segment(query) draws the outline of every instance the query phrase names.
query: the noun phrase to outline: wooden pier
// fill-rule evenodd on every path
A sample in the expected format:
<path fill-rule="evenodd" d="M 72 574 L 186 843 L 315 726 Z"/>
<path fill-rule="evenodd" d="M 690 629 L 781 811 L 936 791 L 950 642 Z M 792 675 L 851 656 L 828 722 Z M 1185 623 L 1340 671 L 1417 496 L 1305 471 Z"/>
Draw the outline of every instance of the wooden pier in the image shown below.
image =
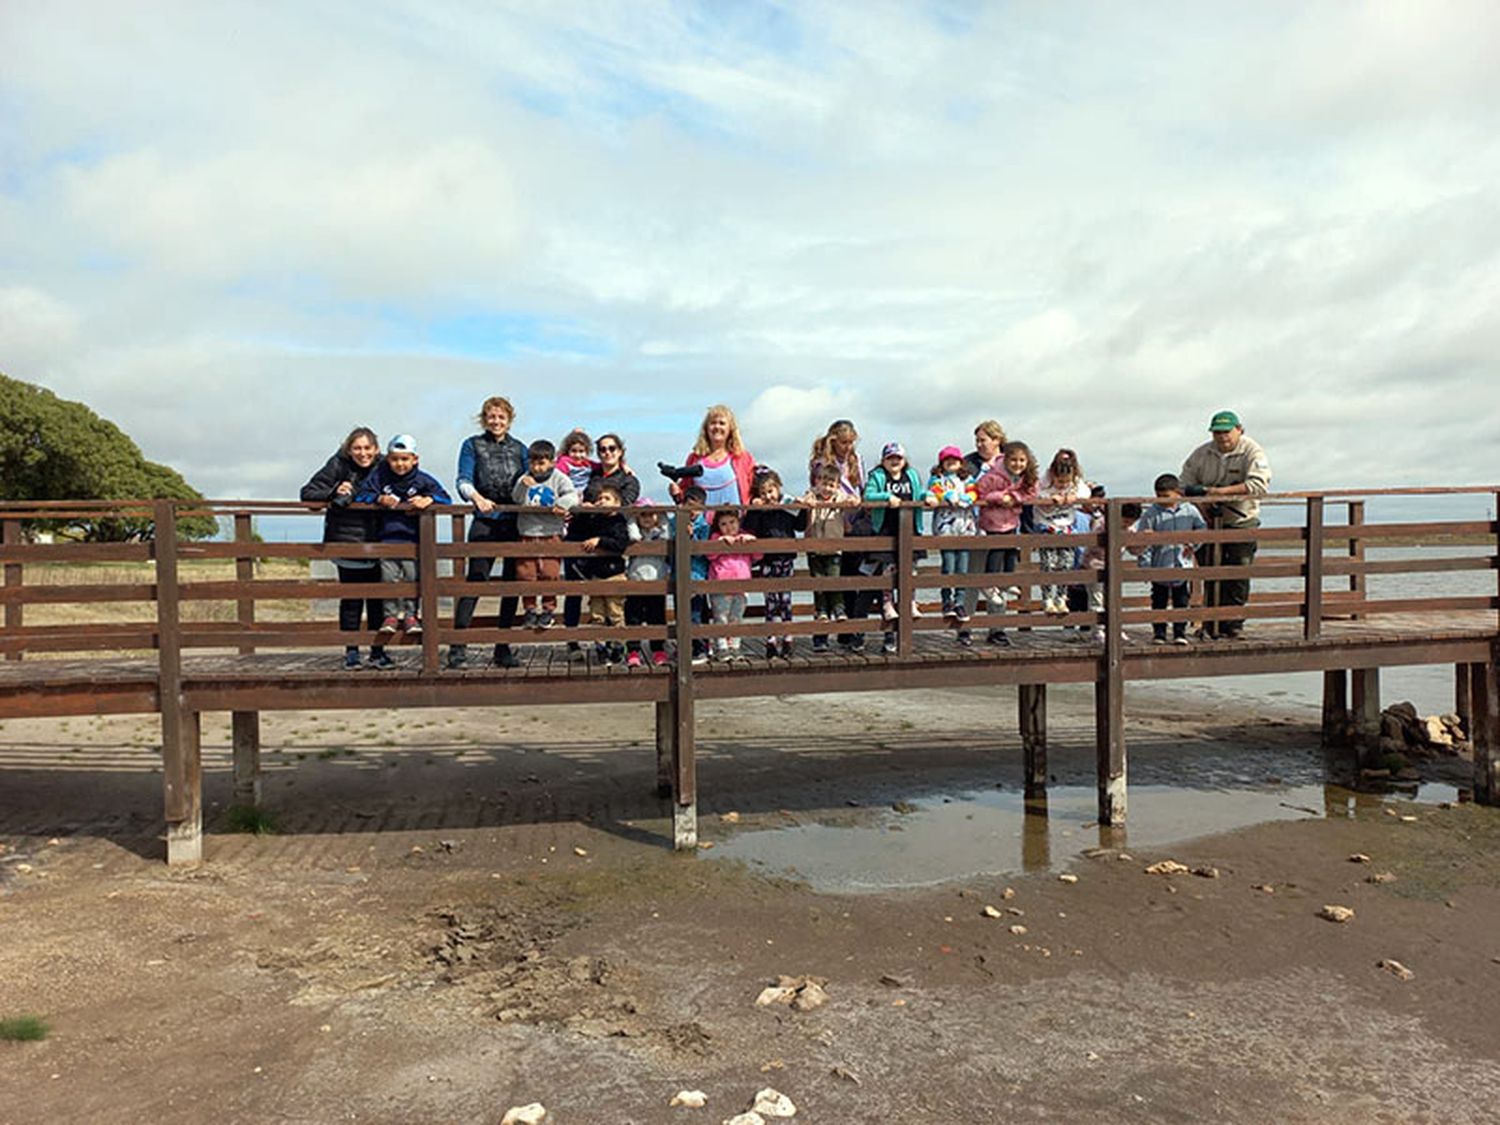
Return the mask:
<path fill-rule="evenodd" d="M 898 508 L 890 536 L 795 541 L 799 567 L 793 576 L 726 583 L 692 579 L 691 558 L 737 548 L 694 540 L 683 517 L 668 540 L 634 545 L 630 552 L 669 555 L 673 576 L 659 582 L 464 580 L 467 559 L 581 554 L 577 544 L 465 543 L 468 507 L 430 508 L 420 514 L 418 543 L 371 545 L 256 542 L 255 516 L 318 516 L 317 505 L 238 501 L 95 504 L 0 504 L 3 626 L 0 640 L 0 718 L 143 713 L 161 714 L 167 862 L 192 863 L 202 858 L 201 715 L 231 712 L 236 803 L 260 802 L 259 717 L 263 711 L 639 702 L 656 707 L 657 789 L 672 807 L 674 847 L 696 845 L 695 701 L 773 695 L 1015 685 L 1028 792 L 1046 788 L 1047 684 L 1094 683 L 1099 821 L 1123 824 L 1127 809 L 1125 688 L 1132 681 L 1316 671 L 1324 674 L 1323 738 L 1365 764 L 1379 756 L 1381 667 L 1441 663 L 1455 668 L 1455 704 L 1474 743 L 1474 799 L 1500 804 L 1500 524 L 1496 520 L 1374 524 L 1363 519 L 1368 490 L 1275 496 L 1268 502 L 1296 506 L 1301 520 L 1293 525 L 1194 533 L 1198 544 L 1257 541 L 1262 554 L 1251 567 L 1211 565 L 1191 571 L 1196 605 L 1186 610 L 1150 610 L 1131 550 L 1182 538 L 1128 531 L 1121 498 L 1101 503 L 1102 527 L 1094 533 L 934 539 L 915 534 L 912 509 Z M 540 594 L 661 596 L 669 601 L 666 626 L 504 629 L 494 613 L 459 631 L 442 607 L 453 598 Z M 794 621 L 711 626 L 674 611 L 700 594 L 863 592 L 861 604 L 889 591 L 897 616 L 814 622 L 810 604 L 796 604 Z M 314 604 L 371 593 L 417 599 L 425 626 L 418 642 L 393 647 L 394 669 L 346 671 L 340 665 L 341 646 L 373 638 L 344 632 Z M 268 568 L 304 568 L 311 559 L 414 558 L 416 582 L 375 586 L 263 574 Z M 33 531 L 74 517 L 151 516 L 154 539 L 129 543 L 39 542 Z M 940 586 L 985 592 L 999 584 L 1021 588 L 1020 598 L 972 618 L 973 648 L 960 647 L 930 597 Z M 1485 571 L 1483 594 L 1372 598 L 1369 577 Z M 816 579 L 800 568 L 807 552 L 889 552 L 895 563 L 883 574 Z M 1189 620 L 1196 624 L 1245 619 L 1245 637 L 1171 647 L 1150 644 L 1150 622 Z M 1042 582 L 1103 589 L 1104 611 L 1046 616 L 1030 593 Z M 678 658 L 632 668 L 601 660 L 593 645 L 629 640 L 666 642 Z M 1060 546 L 1103 548 L 1103 568 L 1045 573 L 1027 561 L 1036 549 Z M 443 651 L 456 642 L 483 656 L 491 645 L 511 645 L 519 666 L 446 668 Z M 1257 587 L 1247 607 L 1201 605 L 1203 584 L 1249 575 Z M 177 520 L 206 512 L 235 529 L 232 541 L 180 541 Z M 1470 543 L 1462 555 L 1368 559 L 1366 546 Z M 696 665 L 687 658 L 695 642 L 742 637 L 745 660 Z M 924 558 L 939 548 L 971 550 L 976 572 L 943 577 Z M 811 637 L 833 632 L 864 636 L 864 651 L 812 652 Z M 1010 574 L 980 573 L 987 550 L 1019 547 L 1023 565 Z M 795 638 L 790 658 L 765 659 L 762 642 L 771 635 Z M 984 644 L 991 628 L 1005 628 L 1010 647 Z M 1497 492 L 1486 488 L 1413 490 L 1429 495 Z M 61 606 L 72 607 L 67 621 L 39 621 Z"/>

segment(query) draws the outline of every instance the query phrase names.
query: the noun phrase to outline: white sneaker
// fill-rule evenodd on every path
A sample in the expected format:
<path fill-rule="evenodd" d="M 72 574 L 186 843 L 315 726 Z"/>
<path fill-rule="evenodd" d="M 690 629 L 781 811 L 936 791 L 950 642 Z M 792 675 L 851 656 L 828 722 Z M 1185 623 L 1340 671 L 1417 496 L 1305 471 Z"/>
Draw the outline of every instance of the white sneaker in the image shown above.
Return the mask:
<path fill-rule="evenodd" d="M 1099 627 L 1093 630 L 1092 637 L 1093 642 L 1101 644 L 1104 643 L 1107 637 L 1107 632 L 1103 627 Z"/>

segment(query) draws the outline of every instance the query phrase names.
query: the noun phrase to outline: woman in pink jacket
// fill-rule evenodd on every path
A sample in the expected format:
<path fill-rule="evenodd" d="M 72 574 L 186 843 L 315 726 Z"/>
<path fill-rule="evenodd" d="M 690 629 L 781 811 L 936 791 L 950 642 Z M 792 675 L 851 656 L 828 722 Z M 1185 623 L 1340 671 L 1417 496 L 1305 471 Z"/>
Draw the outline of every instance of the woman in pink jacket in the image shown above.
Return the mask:
<path fill-rule="evenodd" d="M 698 439 L 685 462 L 687 466 L 702 465 L 702 473 L 690 481 L 674 480 L 670 490 L 675 498 L 680 500 L 682 487 L 687 483 L 695 484 L 704 489 L 706 495 L 705 504 L 710 507 L 726 505 L 749 505 L 755 459 L 745 450 L 734 414 L 728 406 L 720 404 L 709 408 L 704 418 Z"/>

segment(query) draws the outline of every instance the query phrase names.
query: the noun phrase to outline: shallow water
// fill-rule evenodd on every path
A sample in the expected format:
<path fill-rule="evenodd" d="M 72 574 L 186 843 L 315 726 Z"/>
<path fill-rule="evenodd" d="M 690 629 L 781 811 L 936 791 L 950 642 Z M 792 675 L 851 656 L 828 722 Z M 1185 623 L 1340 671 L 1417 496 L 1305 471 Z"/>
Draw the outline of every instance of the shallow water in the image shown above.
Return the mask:
<path fill-rule="evenodd" d="M 926 886 L 956 880 L 1061 869 L 1091 847 L 1151 848 L 1273 821 L 1382 815 L 1387 799 L 1333 785 L 1289 785 L 1205 789 L 1145 784 L 1129 788 L 1129 826 L 1116 830 L 1096 825 L 1096 790 L 1082 786 L 1054 786 L 1043 801 L 1027 801 L 1019 790 L 990 789 L 903 803 L 910 811 L 882 810 L 875 822 L 846 827 L 818 824 L 742 832 L 719 844 L 712 857 L 741 861 L 767 874 L 792 875 L 827 893 L 869 893 Z M 1459 791 L 1450 785 L 1424 784 L 1395 793 L 1401 799 L 1435 803 L 1459 801 Z"/>

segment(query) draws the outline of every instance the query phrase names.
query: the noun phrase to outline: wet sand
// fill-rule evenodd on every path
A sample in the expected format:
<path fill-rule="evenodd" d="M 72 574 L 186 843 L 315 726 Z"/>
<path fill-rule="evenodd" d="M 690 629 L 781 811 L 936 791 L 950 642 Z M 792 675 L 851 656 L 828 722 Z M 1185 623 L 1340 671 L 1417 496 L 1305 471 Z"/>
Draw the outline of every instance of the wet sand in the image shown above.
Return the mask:
<path fill-rule="evenodd" d="M 700 707 L 701 839 L 712 847 L 686 857 L 666 851 L 647 707 L 266 716 L 266 792 L 277 835 L 229 834 L 222 823 L 229 793 L 227 716 L 206 728 L 207 866 L 171 872 L 160 863 L 160 778 L 154 725 L 138 720 L 7 721 L 0 732 L 0 1016 L 35 1011 L 54 1027 L 43 1043 L 0 1044 L 0 1123 L 95 1119 L 498 1122 L 508 1106 L 540 1100 L 554 1122 L 722 1122 L 774 1085 L 812 1122 L 1071 1120 L 1097 1115 L 1136 1121 L 1484 1121 L 1500 1093 L 1500 812 L 1450 801 L 1466 765 L 1433 761 L 1421 800 L 1367 798 L 1329 784 L 1310 708 L 1250 701 L 1197 716 L 1192 696 L 1131 692 L 1132 825 L 1121 835 L 1091 825 L 1092 719 L 1085 690 L 1053 690 L 1048 817 L 1024 816 L 1013 691 L 813 697 Z M 778 974 L 826 976 L 830 1001 L 812 1012 L 754 1003 Z M 1148 864 L 1169 857 L 1218 875 L 1146 875 Z M 683 1086 L 709 1093 L 704 1110 L 667 1108 Z M 1317 917 L 1326 902 L 1355 908 L 1343 926 Z M 1377 966 L 1385 958 L 1410 967 L 1410 981 Z"/>

